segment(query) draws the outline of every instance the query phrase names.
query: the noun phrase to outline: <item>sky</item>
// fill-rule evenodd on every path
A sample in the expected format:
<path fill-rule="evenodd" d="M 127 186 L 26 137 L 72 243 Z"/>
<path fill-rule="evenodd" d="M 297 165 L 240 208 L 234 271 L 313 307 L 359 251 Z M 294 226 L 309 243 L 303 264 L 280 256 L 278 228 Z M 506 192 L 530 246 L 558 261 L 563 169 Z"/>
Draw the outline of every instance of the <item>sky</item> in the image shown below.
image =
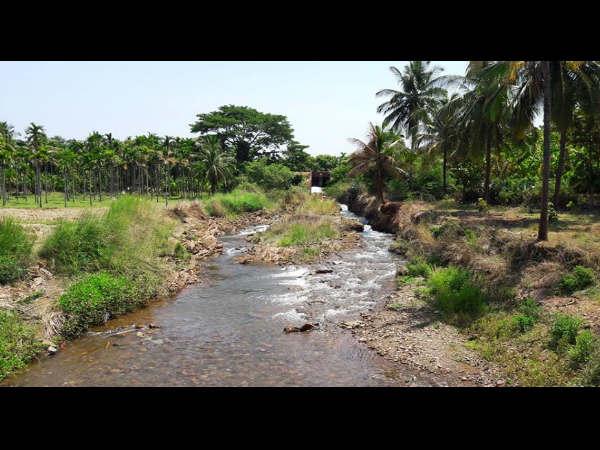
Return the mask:
<path fill-rule="evenodd" d="M 260 111 L 287 116 L 293 128 L 296 140 L 309 147 L 307 151 L 313 155 L 349 153 L 354 149 L 348 138 L 365 138 L 369 122 L 380 124 L 383 118 L 375 109 L 385 100 L 374 95 L 382 88 L 397 88 L 397 82 L 388 67 L 395 66 L 401 69 L 408 61 L 322 61 L 304 62 L 298 61 L 216 62 L 137 61 L 133 62 L 86 61 L 12 62 L 0 62 L 0 119 L 14 126 L 21 134 L 30 122 L 44 125 L 48 136 L 83 139 L 92 132 L 111 133 L 119 139 L 150 132 L 160 135 L 191 137 L 190 124 L 194 122 L 197 114 L 216 110 L 221 105 L 232 104 L 250 106 Z M 444 69 L 444 74 L 464 74 L 468 61 L 432 61 Z"/>

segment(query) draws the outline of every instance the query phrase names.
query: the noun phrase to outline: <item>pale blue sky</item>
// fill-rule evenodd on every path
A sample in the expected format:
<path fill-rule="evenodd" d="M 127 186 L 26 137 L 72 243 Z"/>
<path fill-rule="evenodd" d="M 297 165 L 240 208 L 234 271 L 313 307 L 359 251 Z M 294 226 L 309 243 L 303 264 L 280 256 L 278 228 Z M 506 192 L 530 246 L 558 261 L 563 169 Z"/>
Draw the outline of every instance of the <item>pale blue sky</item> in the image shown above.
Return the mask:
<path fill-rule="evenodd" d="M 212 111 L 225 104 L 247 105 L 264 112 L 287 115 L 299 142 L 310 146 L 310 154 L 350 152 L 354 149 L 347 139 L 353 137 L 363 138 L 367 131 L 369 122 L 381 123 L 382 116 L 376 113 L 376 107 L 384 100 L 375 97 L 376 90 L 397 87 L 389 66 L 403 67 L 407 61 L 325 62 L 55 62 L 0 62 L 0 121 L 8 121 L 20 133 L 32 121 L 44 126 L 50 136 L 60 135 L 66 138 L 85 138 L 91 131 L 108 132 L 119 138 L 151 132 L 161 135 L 190 136 L 189 124 L 193 122 L 197 113 Z M 445 74 L 464 74 L 467 61 L 433 61 L 445 69 Z"/>

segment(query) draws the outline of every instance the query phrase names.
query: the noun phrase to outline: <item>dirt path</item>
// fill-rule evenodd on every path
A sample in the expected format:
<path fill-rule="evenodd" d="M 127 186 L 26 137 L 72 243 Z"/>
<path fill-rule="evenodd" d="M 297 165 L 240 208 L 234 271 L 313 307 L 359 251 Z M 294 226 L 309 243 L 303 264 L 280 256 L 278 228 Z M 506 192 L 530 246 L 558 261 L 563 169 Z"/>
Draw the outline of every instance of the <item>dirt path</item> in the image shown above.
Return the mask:
<path fill-rule="evenodd" d="M 404 286 L 385 299 L 384 303 L 371 313 L 363 314 L 361 323 L 349 324 L 358 340 L 390 361 L 426 371 L 443 380 L 450 386 L 502 386 L 505 382 L 498 369 L 465 346 L 467 338 L 459 333 L 457 329 L 440 321 L 435 311 L 424 301 L 415 296 L 414 287 Z"/>

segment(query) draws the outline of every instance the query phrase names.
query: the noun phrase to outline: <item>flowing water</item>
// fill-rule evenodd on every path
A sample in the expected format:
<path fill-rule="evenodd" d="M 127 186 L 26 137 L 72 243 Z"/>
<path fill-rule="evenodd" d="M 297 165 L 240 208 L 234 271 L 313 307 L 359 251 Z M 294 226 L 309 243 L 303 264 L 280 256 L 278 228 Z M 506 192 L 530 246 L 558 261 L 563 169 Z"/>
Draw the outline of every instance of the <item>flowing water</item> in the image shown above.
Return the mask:
<path fill-rule="evenodd" d="M 338 322 L 360 319 L 360 313 L 372 308 L 376 301 L 392 291 L 397 261 L 387 250 L 393 236 L 374 231 L 366 224 L 360 248 L 340 254 L 319 265 L 278 267 L 236 264 L 233 258 L 247 248 L 246 235 L 265 229 L 254 227 L 223 239 L 224 253 L 206 262 L 205 269 L 208 281 L 185 289 L 174 299 L 162 300 L 136 312 L 117 318 L 68 345 L 55 356 L 45 358 L 3 383 L 14 386 L 382 386 L 431 384 L 429 380 L 407 369 L 400 371 L 338 326 Z M 317 330 L 301 333 L 282 333 L 284 326 L 301 326 L 307 322 L 320 322 Z M 133 324 L 157 324 L 160 328 L 135 330 Z M 342 216 L 357 218 L 342 205 Z M 331 273 L 315 273 L 324 267 L 331 269 Z"/>

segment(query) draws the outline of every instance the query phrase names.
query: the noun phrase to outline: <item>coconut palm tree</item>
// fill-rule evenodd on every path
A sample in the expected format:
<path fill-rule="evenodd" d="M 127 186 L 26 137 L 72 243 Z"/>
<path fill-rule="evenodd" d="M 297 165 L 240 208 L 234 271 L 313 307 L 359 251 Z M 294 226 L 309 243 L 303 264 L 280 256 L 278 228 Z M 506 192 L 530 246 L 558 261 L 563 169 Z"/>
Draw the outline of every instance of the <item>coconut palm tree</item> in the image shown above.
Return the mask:
<path fill-rule="evenodd" d="M 457 121 L 459 125 L 457 133 L 460 137 L 460 148 L 465 152 L 477 157 L 483 154 L 484 162 L 484 197 L 487 202 L 491 200 L 490 188 L 491 184 L 492 150 L 500 146 L 504 137 L 503 129 L 508 119 L 510 113 L 509 102 L 509 90 L 507 85 L 499 80 L 491 69 L 492 65 L 490 61 L 470 61 L 466 75 L 462 81 L 462 88 L 466 90 L 461 98 L 457 99 Z"/>
<path fill-rule="evenodd" d="M 498 61 L 492 65 L 490 73 L 501 79 L 503 83 L 513 88 L 512 122 L 514 131 L 518 137 L 523 135 L 525 131 L 531 127 L 534 118 L 540 111 L 540 105 L 543 105 L 542 111 L 543 117 L 543 152 L 542 173 L 541 208 L 538 232 L 538 240 L 543 241 L 548 240 L 548 214 L 550 169 L 551 165 L 550 140 L 551 120 L 562 123 L 558 127 L 568 128 L 570 121 L 568 112 L 575 97 L 561 93 L 570 92 L 564 77 L 576 76 L 581 81 L 585 80 L 586 71 L 591 67 L 592 73 L 596 73 L 594 61 Z M 552 107 L 553 100 L 559 104 Z M 564 121 L 562 116 L 567 117 Z"/>
<path fill-rule="evenodd" d="M 430 113 L 436 109 L 439 103 L 446 96 L 446 91 L 440 86 L 449 81 L 449 78 L 440 76 L 442 69 L 436 66 L 430 68 L 430 61 L 411 61 L 402 72 L 395 67 L 390 67 L 391 72 L 395 75 L 401 90 L 384 89 L 377 92 L 376 96 L 390 98 L 377 108 L 377 112 L 385 114 L 382 126 L 397 132 L 404 130 L 411 140 L 411 148 L 415 149 L 418 131 L 428 120 Z"/>
<path fill-rule="evenodd" d="M 447 165 L 449 153 L 457 148 L 459 140 L 459 130 L 458 113 L 462 105 L 461 98 L 458 93 L 454 93 L 451 97 L 446 97 L 440 101 L 439 107 L 427 121 L 423 132 L 418 135 L 416 144 L 419 149 L 425 151 L 430 154 L 442 154 L 442 176 L 443 192 L 447 193 Z"/>
<path fill-rule="evenodd" d="M 211 135 L 199 139 L 196 144 L 198 148 L 198 156 L 204 165 L 204 179 L 209 183 L 211 195 L 215 193 L 220 183 L 227 184 L 230 180 L 233 174 L 234 164 L 234 158 L 223 149 L 217 136 Z"/>
<path fill-rule="evenodd" d="M 44 146 L 47 139 L 45 132 L 44 127 L 36 124 L 32 122 L 25 132 L 26 134 L 26 141 L 30 149 L 32 161 L 35 169 L 35 192 L 36 202 L 39 202 L 39 206 L 42 207 L 40 166 L 43 158 Z"/>
<path fill-rule="evenodd" d="M 373 172 L 377 199 L 382 205 L 384 202 L 384 193 L 385 175 L 393 176 L 406 175 L 404 171 L 397 166 L 395 160 L 384 151 L 400 141 L 390 142 L 389 135 L 380 126 L 374 126 L 371 122 L 367 143 L 355 138 L 350 140 L 357 146 L 357 150 L 349 156 L 349 161 L 351 168 L 349 172 L 349 176 L 354 177 L 358 175 Z"/>

